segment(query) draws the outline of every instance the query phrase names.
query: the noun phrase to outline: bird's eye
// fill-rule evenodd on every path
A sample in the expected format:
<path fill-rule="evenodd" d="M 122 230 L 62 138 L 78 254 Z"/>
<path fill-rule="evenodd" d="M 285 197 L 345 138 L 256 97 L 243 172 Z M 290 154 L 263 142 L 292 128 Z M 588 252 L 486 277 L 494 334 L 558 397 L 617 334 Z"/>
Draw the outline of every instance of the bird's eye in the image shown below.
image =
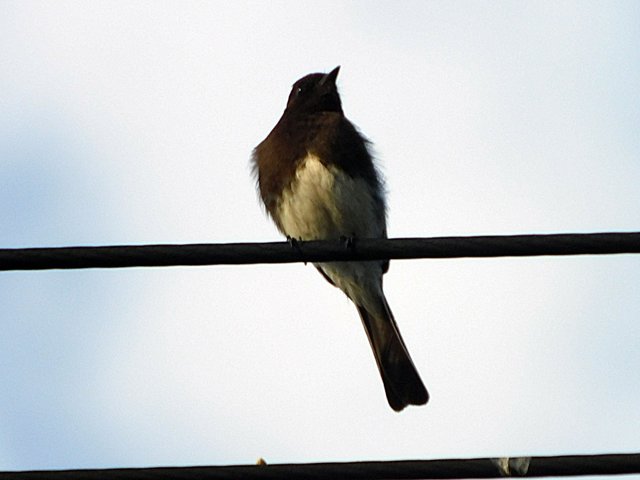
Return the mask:
<path fill-rule="evenodd" d="M 303 92 L 303 88 L 299 86 L 300 87 L 296 87 L 295 91 L 295 95 L 298 96 L 300 96 Z"/>

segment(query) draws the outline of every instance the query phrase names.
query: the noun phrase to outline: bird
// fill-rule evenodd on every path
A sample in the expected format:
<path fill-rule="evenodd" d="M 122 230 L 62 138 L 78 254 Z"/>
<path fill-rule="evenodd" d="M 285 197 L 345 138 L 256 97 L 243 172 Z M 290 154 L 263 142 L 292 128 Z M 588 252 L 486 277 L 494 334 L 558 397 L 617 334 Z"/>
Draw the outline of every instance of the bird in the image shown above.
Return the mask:
<path fill-rule="evenodd" d="M 340 66 L 327 73 L 311 73 L 297 80 L 293 85 L 282 116 L 267 136 L 252 152 L 252 167 L 260 198 L 267 213 L 281 233 L 293 242 L 303 241 L 340 239 L 346 243 L 362 238 L 387 238 L 385 185 L 371 153 L 371 144 L 344 114 L 336 82 Z M 389 269 L 389 260 L 324 262 L 313 264 L 329 283 L 343 291 L 357 309 L 372 349 L 390 408 L 399 412 L 409 405 L 422 405 L 427 403 L 429 395 L 408 352 L 383 291 L 382 277 Z"/>

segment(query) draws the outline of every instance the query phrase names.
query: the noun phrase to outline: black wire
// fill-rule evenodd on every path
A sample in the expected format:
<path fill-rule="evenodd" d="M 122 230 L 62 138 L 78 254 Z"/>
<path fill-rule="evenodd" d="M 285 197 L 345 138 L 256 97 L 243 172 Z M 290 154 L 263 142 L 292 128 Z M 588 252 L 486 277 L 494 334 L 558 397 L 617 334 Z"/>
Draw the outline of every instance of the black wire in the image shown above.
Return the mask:
<path fill-rule="evenodd" d="M 486 257 L 515 257 L 524 256 L 640 253 L 640 232 L 612 233 L 450 237 L 391 239 L 357 239 L 347 246 L 343 240 L 328 241 L 296 242 L 294 249 L 289 242 L 255 243 L 122 246 L 73 247 L 8 249 L 0 249 L 0 271 L 19 270 L 107 268 L 167 266 L 306 262 L 387 259 Z"/>
<path fill-rule="evenodd" d="M 75 480 L 84 479 L 91 480 L 138 479 L 142 480 L 171 479 L 189 480 L 193 479 L 214 480 L 240 479 L 245 480 L 366 480 L 417 479 L 498 478 L 503 475 L 491 458 L 461 459 L 410 461 L 331 463 L 255 465 L 198 467 L 179 467 L 124 469 L 0 472 L 0 480 L 26 480 L 55 479 Z M 606 455 L 584 455 L 532 457 L 526 477 L 601 475 L 615 475 L 640 473 L 640 454 L 610 454 Z"/>

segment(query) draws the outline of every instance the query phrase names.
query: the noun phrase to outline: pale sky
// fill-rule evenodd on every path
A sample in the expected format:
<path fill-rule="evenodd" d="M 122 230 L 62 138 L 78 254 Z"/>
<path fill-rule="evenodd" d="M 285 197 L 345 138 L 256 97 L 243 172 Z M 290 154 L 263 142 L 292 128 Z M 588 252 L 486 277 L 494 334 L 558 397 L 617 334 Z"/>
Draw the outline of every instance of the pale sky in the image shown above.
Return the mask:
<path fill-rule="evenodd" d="M 250 169 L 250 152 L 269 132 L 282 113 L 292 83 L 305 74 L 342 66 L 338 82 L 346 115 L 373 141 L 389 192 L 389 235 L 399 237 L 640 230 L 640 2 L 478 2 L 220 2 L 144 1 L 44 2 L 0 0 L 0 247 L 273 241 L 281 238 L 260 207 Z M 416 365 L 431 394 L 430 404 L 396 413 L 389 408 L 356 308 L 308 264 L 0 273 L 0 470 L 254 463 L 261 456 L 269 463 L 623 452 L 640 452 L 640 255 L 586 257 L 394 261 L 385 280 L 385 292 Z"/>

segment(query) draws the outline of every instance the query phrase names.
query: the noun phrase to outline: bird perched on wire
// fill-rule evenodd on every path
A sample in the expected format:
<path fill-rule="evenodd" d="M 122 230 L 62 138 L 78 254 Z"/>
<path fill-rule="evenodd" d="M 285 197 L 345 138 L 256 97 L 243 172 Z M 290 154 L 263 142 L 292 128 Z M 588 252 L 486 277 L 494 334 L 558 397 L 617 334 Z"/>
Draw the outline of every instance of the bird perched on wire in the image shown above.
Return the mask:
<path fill-rule="evenodd" d="M 386 238 L 386 205 L 384 187 L 369 150 L 368 142 L 344 115 L 336 83 L 340 66 L 327 73 L 313 73 L 302 78 L 293 85 L 284 113 L 269 135 L 254 149 L 252 160 L 260 195 L 266 209 L 280 231 L 292 240 L 306 240 L 374 238 Z M 342 290 L 357 308 L 374 354 L 389 404 L 396 412 L 409 405 L 422 405 L 428 401 L 428 393 L 410 357 L 383 292 L 382 275 L 388 271 L 389 261 L 335 262 L 318 263 L 314 265 L 327 281 Z"/>

